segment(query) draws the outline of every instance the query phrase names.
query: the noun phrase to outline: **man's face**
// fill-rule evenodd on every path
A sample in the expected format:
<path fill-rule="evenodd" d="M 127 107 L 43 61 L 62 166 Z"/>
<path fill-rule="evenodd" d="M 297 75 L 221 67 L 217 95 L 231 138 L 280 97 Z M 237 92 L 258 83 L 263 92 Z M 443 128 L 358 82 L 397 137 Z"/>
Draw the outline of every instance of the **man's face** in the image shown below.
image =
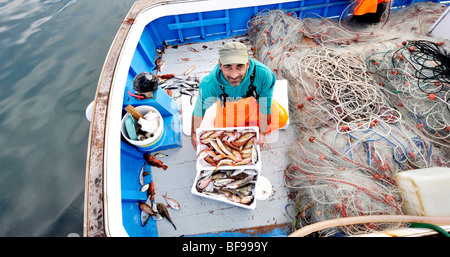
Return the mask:
<path fill-rule="evenodd" d="M 246 72 L 249 67 L 249 61 L 245 64 L 234 64 L 222 65 L 219 59 L 219 66 L 222 71 L 223 75 L 227 81 L 228 81 L 231 86 L 239 86 L 240 84 L 243 80 L 245 76 Z"/>

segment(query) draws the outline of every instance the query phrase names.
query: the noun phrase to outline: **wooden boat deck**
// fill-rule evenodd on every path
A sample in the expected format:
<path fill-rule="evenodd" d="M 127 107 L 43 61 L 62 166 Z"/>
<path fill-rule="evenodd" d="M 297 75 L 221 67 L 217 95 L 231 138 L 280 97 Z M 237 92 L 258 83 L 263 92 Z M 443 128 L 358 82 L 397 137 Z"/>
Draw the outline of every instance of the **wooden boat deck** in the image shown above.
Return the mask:
<path fill-rule="evenodd" d="M 267 178 L 272 186 L 270 196 L 264 200 L 257 200 L 256 209 L 252 210 L 241 208 L 225 203 L 193 195 L 191 190 L 196 174 L 196 152 L 192 146 L 190 137 L 182 132 L 182 147 L 161 151 L 169 156 L 159 159 L 169 166 L 167 170 L 152 168 L 152 178 L 154 182 L 156 191 L 155 202 L 166 202 L 162 195 L 166 193 L 168 197 L 175 199 L 180 203 L 181 207 L 179 211 L 168 209 L 177 230 L 165 219 L 157 222 L 158 236 L 172 236 L 195 235 L 212 232 L 219 232 L 239 230 L 250 230 L 257 235 L 258 231 L 276 230 L 287 230 L 292 220 L 286 213 L 285 209 L 288 204 L 288 192 L 283 182 L 284 170 L 288 163 L 287 152 L 290 144 L 295 143 L 294 126 L 289 127 L 273 133 L 268 138 L 269 142 L 261 150 L 261 155 L 263 167 L 260 175 Z M 220 40 L 211 42 L 180 46 L 176 49 L 172 48 L 166 50 L 163 56 L 166 65 L 160 74 L 171 74 L 182 77 L 184 72 L 194 65 L 195 69 L 187 76 L 195 76 L 202 78 L 212 70 L 217 63 L 218 55 L 218 47 L 227 40 Z M 183 113 L 182 118 L 182 127 L 189 128 L 183 130 L 186 132 L 190 131 L 190 118 L 192 107 L 182 105 L 190 102 L 179 97 L 177 101 Z M 200 52 L 193 52 L 189 50 L 189 45 Z M 245 38 L 235 38 L 230 40 L 237 40 L 246 41 Z M 189 61 L 184 61 L 180 58 L 189 58 Z M 177 90 L 173 90 L 173 95 L 177 95 Z"/>

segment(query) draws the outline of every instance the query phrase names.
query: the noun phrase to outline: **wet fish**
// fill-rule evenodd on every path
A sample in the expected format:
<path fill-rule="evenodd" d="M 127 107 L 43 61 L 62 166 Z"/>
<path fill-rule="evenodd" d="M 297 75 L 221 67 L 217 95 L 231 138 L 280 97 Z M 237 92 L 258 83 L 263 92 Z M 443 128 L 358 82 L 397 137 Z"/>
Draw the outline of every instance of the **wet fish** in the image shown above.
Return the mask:
<path fill-rule="evenodd" d="M 239 138 L 231 143 L 239 147 L 245 145 L 248 141 L 249 140 L 257 134 L 254 132 L 248 132 L 244 134 Z"/>
<path fill-rule="evenodd" d="M 164 170 L 165 170 L 169 167 L 168 166 L 163 164 L 164 163 L 153 156 L 147 153 L 144 153 L 144 158 L 148 164 L 155 167 L 162 168 Z"/>
<path fill-rule="evenodd" d="M 175 200 L 171 198 L 167 197 L 167 191 L 165 195 L 161 195 L 166 199 L 166 201 L 171 208 L 177 210 L 181 209 L 180 208 L 180 204 Z"/>
<path fill-rule="evenodd" d="M 186 95 L 193 96 L 193 93 L 189 91 L 181 89 L 180 92 L 182 94 Z"/>
<path fill-rule="evenodd" d="M 144 179 L 145 167 L 145 163 L 143 163 L 143 166 L 140 171 L 139 178 L 139 179 L 141 186 L 144 186 Z"/>
<path fill-rule="evenodd" d="M 142 192 L 146 192 L 148 190 L 149 186 L 149 184 L 146 184 L 142 186 L 140 190 Z"/>
<path fill-rule="evenodd" d="M 141 216 L 140 214 L 141 221 L 141 225 L 144 226 L 147 222 L 150 216 L 147 212 L 143 211 L 141 207 Z M 149 206 L 152 205 L 151 200 L 150 202 L 150 197 L 148 197 L 145 203 L 146 204 Z M 138 203 L 137 203 L 138 205 L 140 204 Z"/>
<path fill-rule="evenodd" d="M 168 155 L 161 152 L 157 152 L 159 153 L 155 153 L 154 156 L 157 158 L 161 158 L 169 156 Z"/>
<path fill-rule="evenodd" d="M 139 202 L 137 203 L 140 209 L 146 213 L 150 215 L 156 215 L 156 214 L 148 204 Z"/>
<path fill-rule="evenodd" d="M 199 52 L 199 51 L 192 47 L 193 46 L 188 46 L 188 49 L 193 52 Z"/>
<path fill-rule="evenodd" d="M 236 189 L 240 187 L 244 186 L 251 182 L 254 178 L 254 176 L 249 176 L 241 180 L 235 181 L 226 185 L 227 188 L 232 189 Z"/>
<path fill-rule="evenodd" d="M 231 150 L 231 149 L 229 150 L 222 142 L 219 138 L 216 138 L 216 141 L 219 148 L 220 146 L 220 148 L 224 154 L 225 153 L 227 155 L 234 155 L 230 152 Z"/>
<path fill-rule="evenodd" d="M 151 200 L 152 202 L 156 193 L 155 192 L 155 187 L 153 182 L 152 180 L 149 184 L 149 187 L 147 191 L 147 195 L 151 197 Z"/>
<path fill-rule="evenodd" d="M 202 178 L 197 182 L 197 187 L 198 189 L 202 189 L 206 188 L 211 181 L 212 181 L 212 177 L 210 176 L 206 176 Z"/>
<path fill-rule="evenodd" d="M 252 163 L 254 166 L 258 160 L 258 156 L 256 148 L 255 144 L 254 146 L 253 144 L 251 157 Z"/>
<path fill-rule="evenodd" d="M 222 187 L 225 186 L 230 183 L 234 181 L 234 179 L 228 178 L 223 178 L 219 179 L 216 179 L 214 182 L 214 186 Z"/>
<path fill-rule="evenodd" d="M 175 100 L 179 98 L 179 96 L 180 98 L 182 94 L 179 92 L 174 96 L 173 95 L 172 99 Z"/>
<path fill-rule="evenodd" d="M 216 155 L 214 151 L 210 148 L 206 148 L 199 152 L 198 156 L 196 157 L 199 159 L 203 159 L 208 156 L 213 157 L 213 159 Z"/>
<path fill-rule="evenodd" d="M 201 134 L 200 139 L 205 139 L 207 138 L 215 132 L 211 130 L 212 131 L 205 131 Z"/>
<path fill-rule="evenodd" d="M 229 166 L 233 166 L 236 164 L 232 161 L 234 160 L 227 159 L 224 159 L 220 160 L 218 164 L 216 166 L 215 170 L 216 170 L 221 166 L 225 165 Z"/>
<path fill-rule="evenodd" d="M 193 66 L 186 71 L 184 73 L 185 76 L 189 74 L 195 67 L 196 66 Z"/>
<path fill-rule="evenodd" d="M 163 203 L 157 203 L 157 207 L 158 213 L 162 215 L 164 217 L 168 219 L 173 226 L 176 231 L 176 227 L 171 218 L 169 214 L 167 209 Z"/>

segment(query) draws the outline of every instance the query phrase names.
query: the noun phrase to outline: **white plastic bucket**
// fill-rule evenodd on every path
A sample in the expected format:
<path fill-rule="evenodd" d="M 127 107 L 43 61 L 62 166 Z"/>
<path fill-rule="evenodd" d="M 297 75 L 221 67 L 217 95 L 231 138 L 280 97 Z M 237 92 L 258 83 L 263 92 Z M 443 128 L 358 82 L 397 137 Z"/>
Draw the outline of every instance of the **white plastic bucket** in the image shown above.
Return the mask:
<path fill-rule="evenodd" d="M 139 140 L 134 140 L 130 139 L 126 130 L 125 124 L 125 120 L 129 118 L 129 115 L 123 115 L 121 127 L 121 132 L 124 138 L 131 144 L 136 146 L 144 151 L 153 151 L 162 144 L 165 135 L 164 130 L 164 123 L 163 119 L 161 115 L 157 109 L 151 106 L 147 106 L 143 105 L 144 106 L 138 106 L 134 108 L 144 116 L 149 112 L 152 111 L 156 112 L 159 116 L 159 126 L 153 136 L 141 141 Z"/>

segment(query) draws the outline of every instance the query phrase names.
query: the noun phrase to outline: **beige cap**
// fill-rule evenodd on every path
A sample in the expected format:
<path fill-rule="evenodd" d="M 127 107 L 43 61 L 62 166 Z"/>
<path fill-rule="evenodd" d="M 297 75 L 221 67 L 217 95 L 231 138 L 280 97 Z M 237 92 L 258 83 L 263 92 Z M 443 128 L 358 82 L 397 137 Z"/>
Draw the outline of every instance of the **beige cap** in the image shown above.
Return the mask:
<path fill-rule="evenodd" d="M 248 60 L 248 53 L 246 45 L 243 44 L 238 42 L 229 42 L 220 47 L 219 50 L 220 61 L 222 65 L 237 64 L 247 64 Z"/>

